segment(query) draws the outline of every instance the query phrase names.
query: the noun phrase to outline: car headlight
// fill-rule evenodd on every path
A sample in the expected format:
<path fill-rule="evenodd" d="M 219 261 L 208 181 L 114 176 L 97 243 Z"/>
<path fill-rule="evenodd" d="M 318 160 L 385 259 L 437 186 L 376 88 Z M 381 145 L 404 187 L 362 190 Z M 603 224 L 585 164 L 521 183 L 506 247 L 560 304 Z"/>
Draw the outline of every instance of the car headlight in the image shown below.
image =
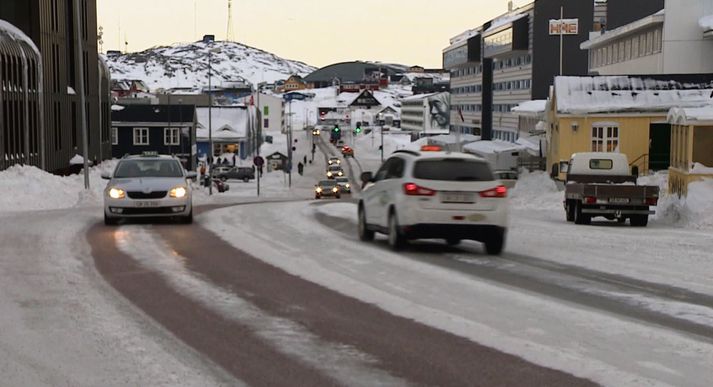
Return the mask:
<path fill-rule="evenodd" d="M 327 175 L 329 177 L 333 176 L 332 175 L 332 172 L 328 172 Z"/>
<path fill-rule="evenodd" d="M 110 197 L 114 199 L 118 199 L 125 198 L 125 191 L 121 189 L 113 188 L 111 188 L 108 193 Z"/>
<path fill-rule="evenodd" d="M 350 184 L 348 183 L 344 185 L 346 186 L 345 187 L 348 189 L 350 188 Z"/>
<path fill-rule="evenodd" d="M 343 176 L 343 174 L 341 171 L 339 172 L 338 173 L 339 176 Z"/>
<path fill-rule="evenodd" d="M 320 187 L 316 187 L 316 189 L 315 189 L 317 193 L 321 193 L 322 192 L 322 188 Z"/>
<path fill-rule="evenodd" d="M 171 189 L 169 193 L 169 196 L 175 198 L 182 198 L 186 196 L 187 192 L 186 188 L 184 187 L 178 187 Z"/>
<path fill-rule="evenodd" d="M 336 161 L 338 165 L 342 162 L 339 160 Z"/>
<path fill-rule="evenodd" d="M 338 193 L 338 187 L 335 187 L 331 190 L 336 193 L 337 191 Z"/>

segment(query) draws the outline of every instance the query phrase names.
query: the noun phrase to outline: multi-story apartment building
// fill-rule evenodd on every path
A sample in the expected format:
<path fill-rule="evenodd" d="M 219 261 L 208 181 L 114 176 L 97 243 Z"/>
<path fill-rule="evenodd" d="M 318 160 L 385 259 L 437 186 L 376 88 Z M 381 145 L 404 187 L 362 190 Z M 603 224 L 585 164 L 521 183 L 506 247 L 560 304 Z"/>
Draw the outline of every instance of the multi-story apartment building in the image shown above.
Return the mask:
<path fill-rule="evenodd" d="M 79 104 L 79 93 L 84 93 L 86 103 L 89 152 L 90 160 L 100 160 L 111 156 L 110 119 L 109 73 L 98 58 L 97 35 L 96 0 L 1 0 L 0 5 L 0 19 L 22 32 L 38 48 L 39 58 L 29 52 L 27 44 L 20 44 L 6 34 L 0 34 L 0 66 L 3 70 L 0 76 L 8 91 L 12 82 L 14 94 L 0 93 L 3 139 L 8 138 L 0 148 L 3 154 L 0 160 L 0 169 L 18 163 L 26 163 L 38 166 L 50 171 L 61 173 L 69 171 L 69 161 L 77 154 L 82 154 L 81 110 Z M 18 82 L 22 77 L 21 51 L 30 54 L 27 58 L 30 64 L 27 82 Z M 79 60 L 84 64 L 84 91 L 79 88 Z M 81 27 L 82 53 L 77 52 L 76 31 Z M 80 17 L 75 17 L 75 4 L 79 1 Z M 23 128 L 23 133 L 17 132 L 18 128 Z"/>
<path fill-rule="evenodd" d="M 713 0 L 674 0 L 643 2 L 640 7 L 633 7 L 630 0 L 609 0 L 608 9 L 611 13 L 607 20 L 622 20 L 614 24 L 617 28 L 611 28 L 591 36 L 589 40 L 581 44 L 581 49 L 589 51 L 589 73 L 601 75 L 635 75 L 709 73 L 713 72 L 713 36 L 707 36 L 705 28 L 698 23 L 705 15 L 713 15 Z"/>
<path fill-rule="evenodd" d="M 587 73 L 587 55 L 579 49 L 579 44 L 586 40 L 593 29 L 595 0 L 536 0 L 518 8 L 513 8 L 511 2 L 508 12 L 496 18 L 451 39 L 450 46 L 443 50 L 443 67 L 451 71 L 451 129 L 480 135 L 485 139 L 495 138 L 512 141 L 534 129 L 535 122 L 513 114 L 510 110 L 522 102 L 535 99 L 546 99 L 555 76 L 560 74 L 583 75 Z M 550 20 L 566 19 L 568 28 L 561 41 L 564 54 L 560 61 L 560 36 L 551 29 Z"/>
<path fill-rule="evenodd" d="M 430 135 L 449 134 L 449 110 L 448 105 L 449 97 L 449 93 L 445 92 L 439 93 L 419 94 L 401 99 L 401 130 L 412 132 L 413 137 L 420 137 Z"/>

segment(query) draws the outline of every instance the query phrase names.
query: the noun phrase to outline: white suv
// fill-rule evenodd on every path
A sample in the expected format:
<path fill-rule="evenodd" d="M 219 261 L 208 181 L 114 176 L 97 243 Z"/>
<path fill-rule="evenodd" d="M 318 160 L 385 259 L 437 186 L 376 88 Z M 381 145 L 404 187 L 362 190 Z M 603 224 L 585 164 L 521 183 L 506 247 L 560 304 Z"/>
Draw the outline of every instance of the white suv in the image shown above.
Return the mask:
<path fill-rule="evenodd" d="M 372 240 L 376 231 L 387 234 L 389 243 L 394 250 L 401 249 L 408 239 L 431 238 L 444 238 L 449 245 L 458 244 L 462 239 L 475 240 L 484 243 L 487 254 L 500 254 L 504 245 L 508 219 L 507 189 L 500 181 L 495 179 L 489 165 L 485 160 L 469 154 L 442 151 L 427 145 L 421 152 L 405 150 L 396 151 L 381 167 L 374 176 L 368 171 L 361 176 L 364 186 L 358 206 L 358 230 L 360 239 L 364 241 Z"/>

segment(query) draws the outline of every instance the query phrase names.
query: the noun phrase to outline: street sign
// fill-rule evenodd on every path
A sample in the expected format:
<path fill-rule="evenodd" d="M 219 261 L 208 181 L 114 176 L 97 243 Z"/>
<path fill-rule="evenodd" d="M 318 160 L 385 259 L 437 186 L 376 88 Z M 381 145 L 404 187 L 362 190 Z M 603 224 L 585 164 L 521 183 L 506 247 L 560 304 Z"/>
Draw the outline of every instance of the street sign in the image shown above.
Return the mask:
<path fill-rule="evenodd" d="M 255 166 L 260 167 L 264 165 L 264 159 L 260 156 L 256 156 L 253 160 Z"/>
<path fill-rule="evenodd" d="M 579 29 L 578 23 L 578 19 L 551 19 L 549 22 L 549 35 L 578 35 Z"/>

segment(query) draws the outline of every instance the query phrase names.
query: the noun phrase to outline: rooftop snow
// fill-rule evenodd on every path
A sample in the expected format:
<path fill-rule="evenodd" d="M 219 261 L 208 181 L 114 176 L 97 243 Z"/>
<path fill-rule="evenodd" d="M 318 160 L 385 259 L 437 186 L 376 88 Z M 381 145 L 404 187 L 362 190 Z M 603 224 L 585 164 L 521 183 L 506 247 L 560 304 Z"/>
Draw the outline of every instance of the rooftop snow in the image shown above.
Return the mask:
<path fill-rule="evenodd" d="M 558 112 L 571 114 L 608 113 L 632 111 L 637 112 L 654 112 L 663 113 L 674 107 L 701 107 L 710 105 L 713 84 L 703 85 L 682 84 L 674 81 L 664 81 L 624 76 L 599 76 L 595 77 L 555 77 L 555 93 Z"/>
<path fill-rule="evenodd" d="M 241 108 L 213 107 L 211 114 L 213 133 L 213 138 L 226 139 L 232 139 L 243 138 L 247 136 L 248 122 L 248 110 Z M 198 121 L 197 138 L 208 138 L 209 134 L 208 130 L 209 124 L 209 108 L 196 108 Z"/>
<path fill-rule="evenodd" d="M 524 101 L 514 108 L 510 110 L 515 113 L 543 113 L 546 109 L 547 100 L 532 100 L 528 101 Z"/>
<path fill-rule="evenodd" d="M 528 15 L 525 13 L 519 13 L 517 14 L 513 14 L 505 15 L 494 20 L 493 21 L 490 27 L 485 30 L 484 33 L 485 34 L 489 33 L 503 26 L 514 22 Z"/>
<path fill-rule="evenodd" d="M 500 140 L 493 140 L 491 141 L 484 140 L 480 141 L 477 141 L 464 145 L 464 151 L 469 152 L 480 154 L 496 154 L 498 153 L 524 149 L 526 147 L 514 143 Z"/>

